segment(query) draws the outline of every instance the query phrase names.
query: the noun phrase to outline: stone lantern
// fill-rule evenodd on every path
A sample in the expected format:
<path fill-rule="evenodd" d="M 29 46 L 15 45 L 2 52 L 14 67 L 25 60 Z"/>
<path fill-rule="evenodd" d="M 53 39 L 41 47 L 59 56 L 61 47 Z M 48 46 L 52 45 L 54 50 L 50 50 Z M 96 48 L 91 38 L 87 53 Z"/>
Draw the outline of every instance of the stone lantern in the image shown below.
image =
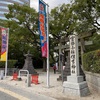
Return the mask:
<path fill-rule="evenodd" d="M 28 73 L 34 75 L 39 74 L 35 71 L 32 61 L 32 56 L 33 58 L 32 54 L 29 53 L 29 50 L 28 53 L 24 55 L 26 57 L 24 65 L 22 69 L 23 70 L 28 70 L 30 72 Z"/>

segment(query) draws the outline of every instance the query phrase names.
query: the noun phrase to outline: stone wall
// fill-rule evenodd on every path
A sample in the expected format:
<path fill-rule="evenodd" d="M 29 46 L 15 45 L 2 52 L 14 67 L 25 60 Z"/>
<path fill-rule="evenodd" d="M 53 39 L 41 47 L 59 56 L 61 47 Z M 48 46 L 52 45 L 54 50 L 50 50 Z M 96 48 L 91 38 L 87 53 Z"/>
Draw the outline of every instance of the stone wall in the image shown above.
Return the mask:
<path fill-rule="evenodd" d="M 91 87 L 95 90 L 100 93 L 100 74 L 93 73 L 89 72 L 85 72 L 86 76 L 87 84 L 88 82 L 89 87 Z"/>

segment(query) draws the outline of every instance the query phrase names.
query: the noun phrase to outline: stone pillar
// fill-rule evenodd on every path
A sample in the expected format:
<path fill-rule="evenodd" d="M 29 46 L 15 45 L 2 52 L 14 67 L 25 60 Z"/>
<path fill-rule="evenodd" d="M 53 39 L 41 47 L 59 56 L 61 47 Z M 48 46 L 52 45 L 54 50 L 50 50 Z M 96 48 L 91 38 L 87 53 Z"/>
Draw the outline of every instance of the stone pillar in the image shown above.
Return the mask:
<path fill-rule="evenodd" d="M 30 87 L 31 85 L 31 74 L 27 74 L 27 80 L 26 84 L 27 82 L 27 87 Z"/>
<path fill-rule="evenodd" d="M 86 96 L 89 92 L 88 85 L 87 87 L 87 82 L 85 81 L 83 81 L 83 76 L 80 76 L 79 65 L 79 59 L 78 44 L 78 37 L 75 35 L 71 35 L 69 41 L 70 39 L 70 69 L 71 75 L 69 76 L 67 76 L 67 81 L 63 82 L 63 87 L 64 93 L 65 93 L 76 96 Z"/>
<path fill-rule="evenodd" d="M 60 59 L 61 49 L 61 43 L 57 46 L 59 46 L 59 63 L 58 70 L 61 74 L 61 59 L 60 61 L 61 57 Z"/>
<path fill-rule="evenodd" d="M 67 76 L 71 75 L 70 74 L 70 56 L 69 51 L 67 51 L 68 55 L 67 57 L 66 55 L 66 60 L 65 67 L 63 71 L 63 81 L 67 81 Z"/>

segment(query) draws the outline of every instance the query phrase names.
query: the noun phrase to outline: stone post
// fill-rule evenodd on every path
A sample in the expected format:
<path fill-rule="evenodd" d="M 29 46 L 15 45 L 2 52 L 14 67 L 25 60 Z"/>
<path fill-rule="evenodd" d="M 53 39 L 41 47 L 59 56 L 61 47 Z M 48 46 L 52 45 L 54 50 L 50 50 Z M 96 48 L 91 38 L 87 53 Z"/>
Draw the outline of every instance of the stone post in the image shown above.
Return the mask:
<path fill-rule="evenodd" d="M 31 85 L 31 74 L 27 74 L 27 87 L 30 87 Z"/>
<path fill-rule="evenodd" d="M 70 35 L 69 39 L 70 41 L 70 65 L 71 75 L 69 76 L 67 76 L 67 81 L 63 82 L 63 87 L 64 93 L 65 93 L 76 96 L 86 96 L 89 92 L 88 87 L 86 81 L 83 81 L 83 76 L 80 76 L 79 65 L 79 58 L 78 43 L 78 37 L 75 35 Z"/>

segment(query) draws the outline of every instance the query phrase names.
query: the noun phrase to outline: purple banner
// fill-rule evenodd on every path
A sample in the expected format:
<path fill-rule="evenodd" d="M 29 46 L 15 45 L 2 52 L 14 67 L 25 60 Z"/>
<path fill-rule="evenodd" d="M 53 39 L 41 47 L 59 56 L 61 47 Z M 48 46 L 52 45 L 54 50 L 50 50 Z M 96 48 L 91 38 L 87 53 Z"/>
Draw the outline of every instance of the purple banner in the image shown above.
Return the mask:
<path fill-rule="evenodd" d="M 1 47 L 0 48 L 1 53 L 0 51 L 1 55 L 0 53 L 1 56 L 1 60 L 0 58 L 1 61 L 6 61 L 7 51 L 7 42 L 8 34 L 8 30 L 9 29 L 0 27 L 0 41 L 1 39 L 0 44 Z"/>

